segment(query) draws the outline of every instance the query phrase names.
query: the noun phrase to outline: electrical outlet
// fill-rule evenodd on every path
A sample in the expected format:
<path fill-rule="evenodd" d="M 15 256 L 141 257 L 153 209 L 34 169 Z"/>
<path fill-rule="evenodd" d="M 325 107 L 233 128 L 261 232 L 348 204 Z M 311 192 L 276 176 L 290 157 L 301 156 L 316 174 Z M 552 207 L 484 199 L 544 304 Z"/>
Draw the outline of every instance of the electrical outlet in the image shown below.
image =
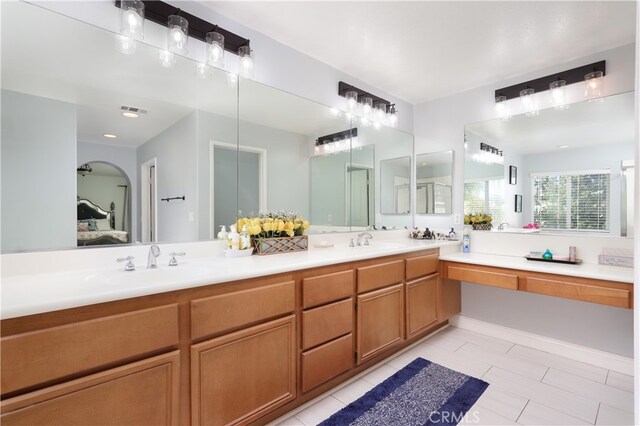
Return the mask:
<path fill-rule="evenodd" d="M 455 214 L 454 215 L 454 225 L 458 225 L 461 224 L 461 214 L 457 213 Z"/>

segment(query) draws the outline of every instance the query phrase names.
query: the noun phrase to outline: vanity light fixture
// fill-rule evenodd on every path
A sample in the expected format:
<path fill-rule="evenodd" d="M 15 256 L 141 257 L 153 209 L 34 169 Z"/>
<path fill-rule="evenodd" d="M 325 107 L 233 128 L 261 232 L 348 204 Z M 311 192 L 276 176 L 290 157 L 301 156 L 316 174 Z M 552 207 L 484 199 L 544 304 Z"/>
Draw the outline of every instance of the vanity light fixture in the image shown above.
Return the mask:
<path fill-rule="evenodd" d="M 497 148 L 485 143 L 480 143 L 480 151 L 472 155 L 474 161 L 486 164 L 504 164 L 504 156 L 503 151 Z"/>
<path fill-rule="evenodd" d="M 606 73 L 606 61 L 601 61 L 546 76 L 536 79 L 495 90 L 494 99 L 496 103 L 503 102 L 520 97 L 522 91 L 529 89 L 533 89 L 533 93 L 537 94 L 549 90 L 551 91 L 551 104 L 555 107 L 560 106 L 560 98 L 564 104 L 566 104 L 565 93 L 565 87 L 577 83 L 582 83 L 586 82 L 586 96 L 590 98 L 602 96 L 602 87 L 603 77 Z M 524 102 L 534 101 L 532 98 Z M 564 80 L 564 84 L 558 83 Z"/>
<path fill-rule="evenodd" d="M 360 116 L 360 121 L 363 126 L 367 126 L 373 121 L 375 126 L 384 125 L 396 127 L 398 122 L 397 111 L 394 104 L 392 104 L 387 100 L 346 83 L 341 80 L 338 85 L 338 95 L 346 98 L 347 102 L 347 110 L 349 114 Z M 380 119 L 383 109 L 385 114 L 384 119 Z M 361 111 L 356 110 L 360 107 Z"/>
<path fill-rule="evenodd" d="M 357 128 L 352 128 L 343 131 L 319 137 L 315 142 L 314 155 L 325 155 L 349 150 L 353 145 L 353 141 L 357 138 L 358 132 Z"/>
<path fill-rule="evenodd" d="M 87 173 L 91 173 L 92 171 L 92 167 L 87 163 L 80 165 L 77 169 L 77 173 L 81 175 L 81 176 L 85 176 Z"/>
<path fill-rule="evenodd" d="M 123 14 L 130 10 L 129 3 L 135 2 L 142 10 L 140 23 L 143 23 L 145 19 L 168 28 L 168 40 L 167 51 L 160 53 L 160 61 L 163 66 L 170 67 L 176 62 L 169 53 L 184 55 L 188 53 L 188 39 L 191 37 L 206 43 L 207 53 L 206 64 L 210 66 L 224 67 L 224 50 L 240 56 L 240 48 L 245 47 L 249 49 L 249 56 L 251 60 L 251 67 L 255 68 L 254 62 L 250 47 L 250 40 L 231 32 L 162 1 L 154 0 L 115 0 L 115 6 L 123 9 Z M 131 36 L 121 30 L 117 46 L 122 53 L 135 53 L 135 44 L 130 43 Z M 198 74 L 207 74 L 203 69 L 197 69 Z"/>
<path fill-rule="evenodd" d="M 603 78 L 604 74 L 603 71 L 593 71 L 586 74 L 584 78 L 585 80 L 585 96 L 589 99 L 593 99 L 602 97 L 603 91 Z"/>

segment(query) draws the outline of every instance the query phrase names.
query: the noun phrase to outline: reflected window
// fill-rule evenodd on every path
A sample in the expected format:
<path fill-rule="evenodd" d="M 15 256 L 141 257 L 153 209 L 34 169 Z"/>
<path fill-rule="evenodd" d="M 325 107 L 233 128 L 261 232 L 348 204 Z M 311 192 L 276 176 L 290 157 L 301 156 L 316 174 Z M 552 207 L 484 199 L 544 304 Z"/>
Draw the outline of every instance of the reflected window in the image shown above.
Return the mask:
<path fill-rule="evenodd" d="M 597 171 L 562 173 L 540 173 L 532 174 L 532 215 L 534 222 L 540 224 L 542 229 L 548 229 L 578 231 L 601 231 L 605 232 L 609 230 L 609 215 L 610 171 Z"/>
<path fill-rule="evenodd" d="M 487 213 L 491 215 L 494 223 L 501 223 L 505 221 L 503 208 L 505 195 L 504 192 L 504 178 L 490 178 L 483 180 L 470 180 L 465 182 L 464 187 L 464 211 L 465 215 Z"/>

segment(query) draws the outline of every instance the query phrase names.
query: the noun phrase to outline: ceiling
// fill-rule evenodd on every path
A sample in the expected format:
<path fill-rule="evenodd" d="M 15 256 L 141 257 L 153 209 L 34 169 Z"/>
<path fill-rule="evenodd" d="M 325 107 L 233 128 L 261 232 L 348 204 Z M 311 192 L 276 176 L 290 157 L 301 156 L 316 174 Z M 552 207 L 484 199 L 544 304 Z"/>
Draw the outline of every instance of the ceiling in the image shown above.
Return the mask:
<path fill-rule="evenodd" d="M 450 1 L 205 1 L 200 2 L 222 14 L 395 96 L 415 104 L 521 75 L 538 69 L 635 41 L 635 1 L 530 1 L 466 2 Z"/>
<path fill-rule="evenodd" d="M 529 117 L 525 114 L 517 115 L 506 121 L 498 119 L 466 125 L 465 132 L 479 136 L 479 140 L 506 151 L 515 151 L 523 155 L 536 153 L 549 152 L 564 148 L 571 149 L 606 144 L 633 143 L 635 130 L 634 113 L 634 92 L 611 96 L 595 101 L 588 101 L 572 104 L 567 109 L 557 110 L 551 108 L 540 111 L 539 116 Z"/>

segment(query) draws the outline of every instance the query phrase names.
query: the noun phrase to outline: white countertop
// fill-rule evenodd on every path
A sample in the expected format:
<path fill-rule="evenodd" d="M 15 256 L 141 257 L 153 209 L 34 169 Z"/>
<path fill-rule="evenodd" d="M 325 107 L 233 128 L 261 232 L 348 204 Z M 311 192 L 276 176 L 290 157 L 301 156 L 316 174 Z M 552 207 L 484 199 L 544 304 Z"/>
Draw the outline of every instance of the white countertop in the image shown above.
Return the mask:
<path fill-rule="evenodd" d="M 405 253 L 433 248 L 448 247 L 454 250 L 461 242 L 437 241 L 420 241 L 405 238 L 398 240 L 373 241 L 370 247 L 349 247 L 343 243 L 330 248 L 311 248 L 306 252 L 237 258 L 225 258 L 223 254 L 216 254 L 205 257 L 179 259 L 180 264 L 174 268 L 159 263 L 158 269 L 148 271 L 137 264 L 137 271 L 123 272 L 123 264 L 110 267 L 9 276 L 3 277 L 1 288 L 1 308 L 0 317 L 4 319 L 142 296 L 293 271 L 366 259 Z"/>
<path fill-rule="evenodd" d="M 464 263 L 505 268 L 579 277 L 630 283 L 634 283 L 634 269 L 628 268 L 585 263 L 577 265 L 564 264 L 536 261 L 530 261 L 522 257 L 500 255 L 479 253 L 465 253 L 458 252 L 454 253 L 441 254 L 440 260 L 444 260 Z"/>

